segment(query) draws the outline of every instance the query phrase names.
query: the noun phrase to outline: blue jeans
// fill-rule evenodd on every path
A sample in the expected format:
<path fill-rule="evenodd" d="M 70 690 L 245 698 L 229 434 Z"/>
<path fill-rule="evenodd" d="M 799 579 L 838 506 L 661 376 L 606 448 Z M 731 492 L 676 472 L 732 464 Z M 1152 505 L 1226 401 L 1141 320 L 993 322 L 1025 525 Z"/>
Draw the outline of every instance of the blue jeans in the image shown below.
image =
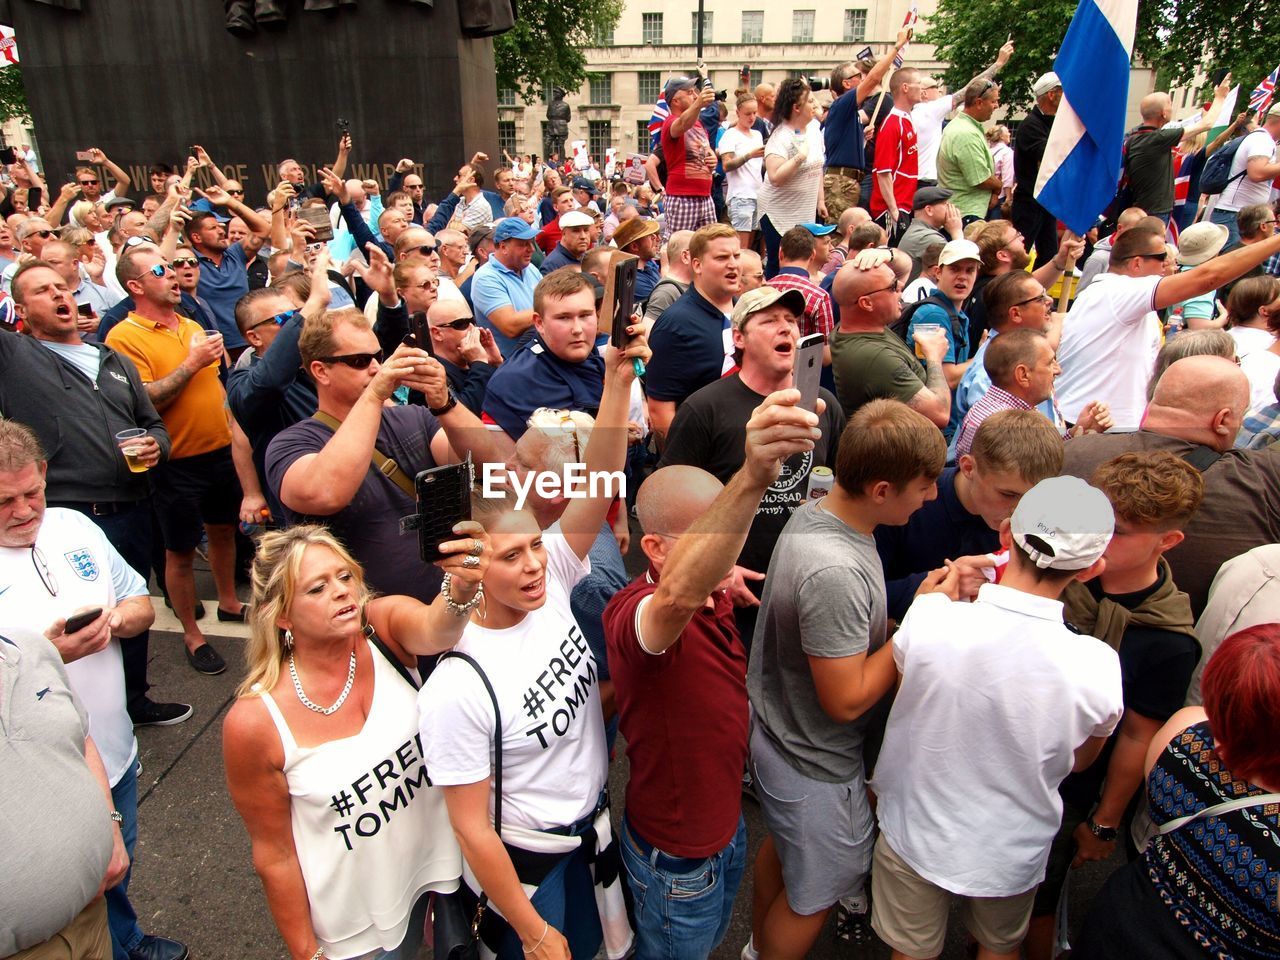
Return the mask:
<path fill-rule="evenodd" d="M 781 236 L 774 227 L 768 216 L 764 214 L 759 221 L 759 225 L 764 241 L 766 252 L 764 268 L 764 274 L 767 281 L 777 274 L 780 268 L 780 261 L 779 257 Z"/>
<path fill-rule="evenodd" d="M 736 835 L 726 847 L 698 864 L 680 863 L 655 848 L 648 856 L 644 855 L 628 822 L 624 817 L 620 843 L 627 881 L 633 897 L 636 940 L 635 960 L 704 960 L 720 944 L 726 933 L 746 863 L 747 837 L 744 820 L 740 817 Z"/>
<path fill-rule="evenodd" d="M 1238 243 L 1240 238 L 1239 234 L 1238 215 L 1236 211 L 1230 211 L 1215 209 L 1210 218 L 1211 222 L 1227 227 L 1229 234 L 1226 246 Z"/>
<path fill-rule="evenodd" d="M 567 939 L 571 957 L 595 957 L 603 942 L 603 931 L 596 902 L 595 887 L 587 847 L 582 847 L 561 859 L 539 884 L 530 901 L 540 916 Z M 522 942 L 513 929 L 508 928 L 496 953 L 498 960 L 523 960 Z"/>
<path fill-rule="evenodd" d="M 137 915 L 128 898 L 127 891 L 131 875 L 131 865 L 123 879 L 114 887 L 107 890 L 105 894 L 112 945 L 113 960 L 128 960 L 129 952 L 137 947 L 143 938 L 143 934 L 137 923 Z M 138 767 L 136 759 L 112 790 L 112 801 L 116 810 L 124 817 L 120 827 L 127 852 L 132 863 L 137 837 L 137 775 Z"/>

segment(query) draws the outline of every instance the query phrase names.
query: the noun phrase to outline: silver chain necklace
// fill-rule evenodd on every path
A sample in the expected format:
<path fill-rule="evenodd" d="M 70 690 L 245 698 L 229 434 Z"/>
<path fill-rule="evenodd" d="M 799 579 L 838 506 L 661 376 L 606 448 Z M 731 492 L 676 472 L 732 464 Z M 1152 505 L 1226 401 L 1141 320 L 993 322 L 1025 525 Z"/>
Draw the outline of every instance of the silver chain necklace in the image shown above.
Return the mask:
<path fill-rule="evenodd" d="M 302 704 L 307 708 L 313 711 L 326 716 L 333 714 L 342 706 L 352 689 L 356 671 L 356 654 L 353 648 L 350 657 L 350 665 L 346 683 L 341 693 L 335 702 L 327 708 L 323 708 L 309 699 L 303 689 L 297 672 L 293 652 L 289 656 L 289 670 L 297 696 Z"/>

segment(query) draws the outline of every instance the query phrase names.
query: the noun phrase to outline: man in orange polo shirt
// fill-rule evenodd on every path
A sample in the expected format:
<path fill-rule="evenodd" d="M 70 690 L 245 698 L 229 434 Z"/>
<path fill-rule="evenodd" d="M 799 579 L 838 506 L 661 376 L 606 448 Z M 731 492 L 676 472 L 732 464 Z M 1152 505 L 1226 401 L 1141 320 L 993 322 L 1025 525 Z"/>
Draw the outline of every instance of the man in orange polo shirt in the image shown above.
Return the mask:
<path fill-rule="evenodd" d="M 207 534 L 211 567 L 218 595 L 218 620 L 244 621 L 245 609 L 236 596 L 234 578 L 234 532 L 242 496 L 233 463 L 225 392 L 217 374 L 223 351 L 222 338 L 174 312 L 181 296 L 177 278 L 157 246 L 143 245 L 125 249 L 117 264 L 117 277 L 137 306 L 107 337 L 107 345 L 134 361 L 151 400 L 164 421 L 172 439 L 171 459 L 152 469 L 154 500 L 166 551 L 165 584 L 175 613 L 182 623 L 188 660 L 197 671 L 211 675 L 223 672 L 227 664 L 201 633 L 195 614 L 194 554 L 203 530 Z"/>

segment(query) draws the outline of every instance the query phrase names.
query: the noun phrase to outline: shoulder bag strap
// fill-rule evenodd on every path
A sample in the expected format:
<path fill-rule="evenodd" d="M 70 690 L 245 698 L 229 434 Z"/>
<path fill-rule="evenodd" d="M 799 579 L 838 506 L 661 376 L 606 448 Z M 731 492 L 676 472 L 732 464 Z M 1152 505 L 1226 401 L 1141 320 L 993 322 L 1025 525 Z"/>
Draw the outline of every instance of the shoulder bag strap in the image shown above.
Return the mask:
<path fill-rule="evenodd" d="M 1210 816 L 1218 816 L 1236 810 L 1257 806 L 1261 806 L 1280 802 L 1280 792 L 1244 797 L 1208 806 L 1193 814 L 1172 820 L 1163 824 L 1157 832 L 1162 835 L 1167 834 L 1201 817 Z"/>
<path fill-rule="evenodd" d="M 1183 459 L 1198 471 L 1202 473 L 1221 458 L 1223 454 L 1209 446 L 1201 444 L 1183 455 Z"/>
<path fill-rule="evenodd" d="M 371 463 L 375 470 L 381 473 L 393 482 L 412 499 L 416 499 L 416 492 L 413 479 L 391 458 L 387 456 L 374 446 L 371 456 Z M 317 411 L 311 416 L 336 432 L 342 422 L 336 418 L 321 411 Z"/>
<path fill-rule="evenodd" d="M 420 684 L 413 676 L 405 665 L 391 650 L 370 626 L 366 626 L 365 631 L 366 637 L 386 659 L 402 678 L 416 690 L 420 689 Z"/>
<path fill-rule="evenodd" d="M 502 727 L 499 703 L 491 683 L 483 670 L 476 660 L 467 654 L 452 650 L 445 653 L 440 657 L 441 661 L 452 658 L 463 660 L 473 668 L 481 680 L 491 700 L 495 717 L 495 724 L 493 738 L 495 795 L 494 816 L 495 831 L 501 838 L 502 804 L 502 744 L 501 731 Z"/>

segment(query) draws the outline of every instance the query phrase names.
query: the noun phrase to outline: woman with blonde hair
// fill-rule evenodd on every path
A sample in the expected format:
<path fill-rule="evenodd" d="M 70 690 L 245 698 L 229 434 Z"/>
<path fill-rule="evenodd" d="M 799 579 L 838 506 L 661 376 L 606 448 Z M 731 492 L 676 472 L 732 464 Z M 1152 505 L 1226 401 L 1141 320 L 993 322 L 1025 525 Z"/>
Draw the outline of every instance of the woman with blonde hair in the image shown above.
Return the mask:
<path fill-rule="evenodd" d="M 421 943 L 429 893 L 455 890 L 461 862 L 440 792 L 431 788 L 416 727 L 416 656 L 443 652 L 459 641 L 470 610 L 483 599 L 482 581 L 492 552 L 482 525 L 467 521 L 453 527 L 460 539 L 441 544 L 445 577 L 440 596 L 429 605 L 405 596 L 370 598 L 360 566 L 326 528 L 306 524 L 263 536 L 254 561 L 247 676 L 224 723 L 224 759 L 231 798 L 245 823 L 268 904 L 292 960 L 331 958 L 411 958 Z"/>

